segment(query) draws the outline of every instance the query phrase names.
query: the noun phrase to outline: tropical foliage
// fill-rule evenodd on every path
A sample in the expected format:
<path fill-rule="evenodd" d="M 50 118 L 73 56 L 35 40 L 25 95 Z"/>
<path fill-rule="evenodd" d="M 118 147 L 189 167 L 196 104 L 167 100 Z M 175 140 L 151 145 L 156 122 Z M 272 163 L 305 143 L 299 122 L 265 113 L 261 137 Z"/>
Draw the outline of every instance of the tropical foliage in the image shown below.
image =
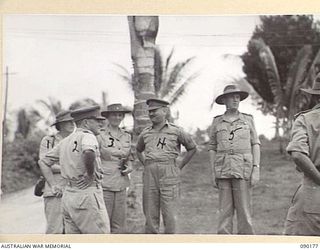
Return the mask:
<path fill-rule="evenodd" d="M 174 64 L 173 59 L 175 52 L 175 48 L 172 49 L 167 57 L 164 57 L 158 46 L 155 51 L 155 55 L 154 59 L 155 63 L 154 70 L 154 84 L 153 82 L 156 97 L 166 99 L 170 102 L 171 106 L 174 105 L 185 92 L 187 87 L 199 76 L 199 72 L 194 73 L 190 74 L 189 71 L 192 64 L 196 57 L 191 57 L 179 62 L 175 63 Z M 123 80 L 129 84 L 133 91 L 137 91 L 138 85 L 133 75 L 124 67 L 118 64 L 114 64 L 122 71 L 119 74 L 122 80 Z"/>
<path fill-rule="evenodd" d="M 246 75 L 247 80 L 259 95 L 263 101 L 258 103 L 263 112 L 276 116 L 282 127 L 286 137 L 289 131 L 294 114 L 310 107 L 310 98 L 298 91 L 302 87 L 310 87 L 317 71 L 320 57 L 319 50 L 320 34 L 313 20 L 312 16 L 261 16 L 261 25 L 257 26 L 248 45 L 248 52 L 242 55 L 242 59 L 244 63 L 243 69 Z"/>

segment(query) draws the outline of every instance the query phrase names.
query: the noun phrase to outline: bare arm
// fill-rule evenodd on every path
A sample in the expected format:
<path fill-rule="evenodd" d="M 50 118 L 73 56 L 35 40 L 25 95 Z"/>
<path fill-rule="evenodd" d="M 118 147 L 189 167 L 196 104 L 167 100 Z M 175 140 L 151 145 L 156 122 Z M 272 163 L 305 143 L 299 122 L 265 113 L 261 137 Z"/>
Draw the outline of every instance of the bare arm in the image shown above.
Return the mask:
<path fill-rule="evenodd" d="M 217 187 L 217 184 L 215 178 L 216 177 L 214 164 L 216 155 L 216 151 L 212 150 L 209 151 L 210 160 L 210 164 L 212 173 L 211 177 L 212 175 L 211 181 L 212 179 L 212 183 L 214 187 Z"/>
<path fill-rule="evenodd" d="M 191 159 L 196 152 L 197 151 L 196 146 L 195 148 L 188 150 L 184 157 L 183 157 L 181 161 L 178 165 L 178 166 L 181 170 Z"/>
<path fill-rule="evenodd" d="M 259 182 L 260 178 L 260 166 L 259 168 L 260 160 L 260 146 L 259 144 L 255 144 L 252 146 L 253 164 L 253 168 L 251 176 L 251 185 L 253 186 L 257 184 Z"/>
<path fill-rule="evenodd" d="M 311 179 L 317 184 L 320 185 L 320 173 L 315 166 L 308 156 L 300 152 L 294 151 L 291 154 L 292 157 L 295 163 L 299 168 L 299 169 L 303 171 L 305 175 L 306 175 Z"/>
<path fill-rule="evenodd" d="M 137 156 L 140 162 L 141 162 L 144 167 L 145 164 L 145 158 L 143 153 L 138 151 L 136 151 Z"/>
<path fill-rule="evenodd" d="M 53 175 L 52 171 L 50 167 L 51 166 L 46 165 L 46 163 L 44 163 L 41 159 L 38 163 L 40 167 L 42 173 L 49 185 L 52 187 L 56 185 Z"/>
<path fill-rule="evenodd" d="M 96 158 L 95 152 L 94 152 L 90 150 L 87 150 L 83 152 L 83 157 L 84 163 L 88 176 L 93 176 L 94 172 L 94 168 L 95 166 L 94 167 L 95 156 Z"/>

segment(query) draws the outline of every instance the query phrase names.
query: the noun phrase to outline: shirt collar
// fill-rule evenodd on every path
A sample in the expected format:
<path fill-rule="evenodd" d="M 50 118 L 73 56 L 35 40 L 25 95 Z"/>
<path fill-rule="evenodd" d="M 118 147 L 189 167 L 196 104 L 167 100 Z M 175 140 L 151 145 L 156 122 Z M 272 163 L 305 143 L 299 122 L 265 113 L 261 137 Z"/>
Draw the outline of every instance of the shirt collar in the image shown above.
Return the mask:
<path fill-rule="evenodd" d="M 238 110 L 236 114 L 237 115 L 237 119 L 236 118 L 233 122 L 237 120 L 239 119 L 244 120 L 243 116 Z M 227 110 L 222 116 L 223 121 L 230 123 L 230 122 L 227 118 L 226 116 Z"/>
<path fill-rule="evenodd" d="M 93 134 L 93 132 L 87 129 L 81 128 L 77 128 L 76 131 L 79 132 L 84 132 Z"/>
<path fill-rule="evenodd" d="M 169 122 L 166 120 L 163 126 L 158 130 L 156 131 L 161 131 L 163 128 L 167 126 L 168 127 L 169 126 Z M 155 130 L 153 126 L 152 124 L 152 129 Z"/>

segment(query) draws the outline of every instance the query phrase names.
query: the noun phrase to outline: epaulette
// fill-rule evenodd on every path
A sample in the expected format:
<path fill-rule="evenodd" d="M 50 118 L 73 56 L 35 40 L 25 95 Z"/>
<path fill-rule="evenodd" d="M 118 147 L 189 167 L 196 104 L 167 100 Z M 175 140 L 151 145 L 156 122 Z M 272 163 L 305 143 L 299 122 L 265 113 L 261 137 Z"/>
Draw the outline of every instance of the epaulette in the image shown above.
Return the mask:
<path fill-rule="evenodd" d="M 242 112 L 240 113 L 246 116 L 248 116 L 252 118 L 254 116 L 252 114 L 242 113 Z"/>
<path fill-rule="evenodd" d="M 168 122 L 169 125 L 174 127 L 179 128 L 179 126 L 173 123 Z"/>
<path fill-rule="evenodd" d="M 299 115 L 304 114 L 309 112 L 313 109 L 309 109 L 307 110 L 301 111 L 294 115 L 294 120 L 298 118 L 298 116 L 301 116 Z"/>
<path fill-rule="evenodd" d="M 141 132 L 151 130 L 152 128 L 151 124 L 150 126 L 145 127 Z"/>

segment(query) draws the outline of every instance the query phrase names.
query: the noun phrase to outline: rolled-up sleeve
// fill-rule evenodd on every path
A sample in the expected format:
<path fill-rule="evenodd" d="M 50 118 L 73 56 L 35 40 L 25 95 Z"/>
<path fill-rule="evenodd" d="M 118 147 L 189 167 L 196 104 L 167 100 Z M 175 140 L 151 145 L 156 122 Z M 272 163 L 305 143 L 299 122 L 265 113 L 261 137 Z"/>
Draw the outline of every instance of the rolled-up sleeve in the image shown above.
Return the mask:
<path fill-rule="evenodd" d="M 186 133 L 181 127 L 179 130 L 178 140 L 179 142 L 180 143 L 185 147 L 187 151 L 196 148 L 196 144 L 192 138 L 190 134 Z"/>
<path fill-rule="evenodd" d="M 309 148 L 307 129 L 303 115 L 300 115 L 295 121 L 292 128 L 291 133 L 291 139 L 286 149 L 289 154 L 293 152 L 300 152 L 306 154 L 308 157 L 310 153 L 310 146 Z"/>
<path fill-rule="evenodd" d="M 59 163 L 59 156 L 60 148 L 60 144 L 57 144 L 53 149 L 49 151 L 41 158 L 40 158 L 39 162 L 41 162 L 45 164 L 46 166 L 50 167 L 55 164 Z"/>
<path fill-rule="evenodd" d="M 216 129 L 216 125 L 215 120 L 214 118 L 210 128 L 210 132 L 209 136 L 210 138 L 209 140 L 208 151 L 212 150 L 215 151 L 217 150 L 217 146 Z"/>
<path fill-rule="evenodd" d="M 89 133 L 85 133 L 83 137 L 82 138 L 81 144 L 82 152 L 87 151 L 85 150 L 90 150 L 97 153 L 99 146 L 97 139 L 94 135 Z"/>

